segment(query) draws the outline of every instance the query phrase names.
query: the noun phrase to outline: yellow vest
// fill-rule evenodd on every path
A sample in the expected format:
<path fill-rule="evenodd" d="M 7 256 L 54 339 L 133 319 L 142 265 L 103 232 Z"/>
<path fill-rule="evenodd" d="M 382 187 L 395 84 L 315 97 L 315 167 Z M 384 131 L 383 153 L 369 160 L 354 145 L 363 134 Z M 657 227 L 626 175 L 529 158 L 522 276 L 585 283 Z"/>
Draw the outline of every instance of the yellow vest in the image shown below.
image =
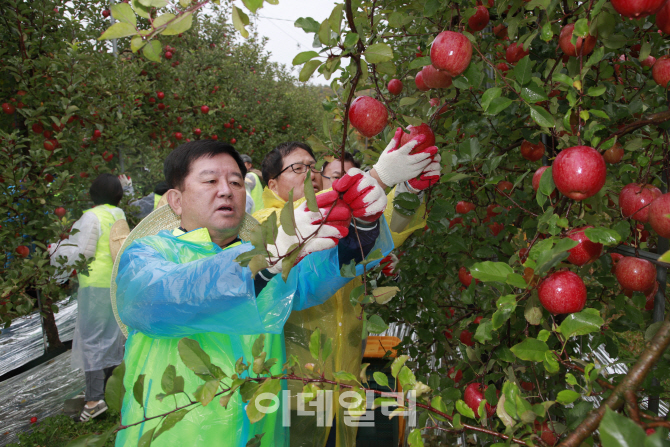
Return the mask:
<path fill-rule="evenodd" d="M 159 203 L 162 197 L 162 195 L 157 195 L 159 194 L 154 193 L 154 210 L 157 209 Z"/>
<path fill-rule="evenodd" d="M 349 298 L 352 290 L 363 283 L 358 276 L 341 289 L 323 304 L 305 310 L 292 312 L 284 328 L 287 358 L 296 356 L 300 365 L 313 362 L 309 349 L 310 336 L 315 329 L 319 328 L 322 334 L 333 339 L 333 353 L 326 363 L 326 376 L 332 376 L 333 372 L 346 371 L 358 377 L 360 371 L 362 352 L 363 314 L 361 305 L 352 306 Z M 301 445 L 325 446 L 330 427 L 318 427 L 310 422 L 308 430 L 290 430 L 291 445 Z M 356 445 L 356 437 L 357 427 L 348 427 L 344 421 L 344 409 L 337 403 L 339 399 L 339 390 L 335 388 L 333 398 L 337 423 L 337 447 L 352 447 Z M 279 213 L 286 202 L 266 187 L 263 193 L 263 200 L 266 208 L 258 211 L 252 215 L 262 224 L 272 213 Z M 391 232 L 395 248 L 399 246 L 415 231 L 425 226 L 425 205 L 422 204 L 417 211 L 406 229 L 399 233 Z M 294 396 L 302 390 L 302 384 L 296 381 L 289 381 L 288 385 L 292 398 L 292 407 L 297 409 Z M 389 205 L 384 213 L 389 226 L 393 212 L 392 202 L 394 195 L 393 189 L 388 195 Z M 297 207 L 304 202 L 304 198 L 294 201 L 294 206 Z"/>
<path fill-rule="evenodd" d="M 97 242 L 95 255 L 95 259 L 88 265 L 88 276 L 78 275 L 80 287 L 89 287 L 110 288 L 113 265 L 113 261 L 110 253 L 109 242 L 110 228 L 118 219 L 125 219 L 125 215 L 122 210 L 111 205 L 103 204 L 86 211 L 94 213 L 100 222 L 101 234 Z"/>
<path fill-rule="evenodd" d="M 264 193 L 262 184 L 260 179 L 257 174 L 253 172 L 249 172 L 249 174 L 254 175 L 256 183 L 254 188 L 250 191 L 250 195 L 254 202 L 254 211 L 263 209 L 265 206 L 263 200 L 263 195 Z"/>

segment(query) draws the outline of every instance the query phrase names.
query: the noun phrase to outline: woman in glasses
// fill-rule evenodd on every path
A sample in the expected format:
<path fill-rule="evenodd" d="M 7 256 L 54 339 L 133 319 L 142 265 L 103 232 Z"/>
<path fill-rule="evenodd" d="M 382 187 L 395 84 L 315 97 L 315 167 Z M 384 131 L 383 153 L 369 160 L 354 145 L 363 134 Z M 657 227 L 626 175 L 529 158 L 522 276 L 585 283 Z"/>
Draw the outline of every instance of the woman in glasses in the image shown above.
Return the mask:
<path fill-rule="evenodd" d="M 344 172 L 342 169 L 342 164 L 341 159 L 336 159 L 332 162 L 325 162 L 322 167 L 321 173 L 322 181 L 322 190 L 326 190 L 332 187 L 332 183 L 343 176 L 352 168 L 360 168 L 360 163 L 356 161 L 351 153 L 346 152 L 344 158 Z"/>

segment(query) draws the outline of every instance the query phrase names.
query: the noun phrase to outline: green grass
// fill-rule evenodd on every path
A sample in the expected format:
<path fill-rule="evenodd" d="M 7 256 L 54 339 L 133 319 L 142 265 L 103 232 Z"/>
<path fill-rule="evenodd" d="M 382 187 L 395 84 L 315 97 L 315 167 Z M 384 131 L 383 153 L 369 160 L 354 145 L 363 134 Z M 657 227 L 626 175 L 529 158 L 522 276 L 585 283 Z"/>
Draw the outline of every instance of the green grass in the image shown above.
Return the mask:
<path fill-rule="evenodd" d="M 60 415 L 49 417 L 33 425 L 33 430 L 29 433 L 24 433 L 19 435 L 19 443 L 10 443 L 7 447 L 64 447 L 71 441 L 81 436 L 89 434 L 99 434 L 117 424 L 119 420 L 119 414 L 108 410 L 106 413 L 88 422 L 82 423 L 75 422 L 69 417 L 64 415 Z M 114 446 L 116 436 L 114 433 L 104 445 L 108 447 Z"/>

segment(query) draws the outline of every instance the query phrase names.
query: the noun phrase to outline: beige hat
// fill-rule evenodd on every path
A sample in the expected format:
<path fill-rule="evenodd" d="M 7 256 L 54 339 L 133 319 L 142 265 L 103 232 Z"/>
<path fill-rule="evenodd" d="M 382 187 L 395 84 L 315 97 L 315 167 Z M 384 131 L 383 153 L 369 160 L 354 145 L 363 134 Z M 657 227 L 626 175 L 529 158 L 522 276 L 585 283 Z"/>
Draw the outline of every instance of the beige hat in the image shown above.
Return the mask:
<path fill-rule="evenodd" d="M 118 219 L 112 226 L 110 230 L 109 239 L 109 243 L 110 253 L 113 261 L 115 261 L 119 251 L 129 234 L 130 230 L 126 220 L 124 219 Z"/>
<path fill-rule="evenodd" d="M 117 287 L 115 278 L 118 272 L 119 261 L 122 253 L 134 240 L 147 236 L 155 235 L 162 230 L 172 230 L 180 226 L 181 220 L 179 216 L 175 214 L 169 205 L 165 205 L 158 208 L 151 213 L 140 222 L 130 233 L 117 251 L 118 255 L 115 259 L 112 272 L 111 291 L 111 299 L 114 315 L 119 326 L 123 334 L 127 337 L 128 333 L 127 325 L 123 324 L 119 316 L 116 303 L 116 297 Z M 249 214 L 245 214 L 240 228 L 239 235 L 240 239 L 246 241 L 250 240 L 251 232 L 260 224 Z M 110 237 L 110 246 L 111 244 L 111 235 Z"/>

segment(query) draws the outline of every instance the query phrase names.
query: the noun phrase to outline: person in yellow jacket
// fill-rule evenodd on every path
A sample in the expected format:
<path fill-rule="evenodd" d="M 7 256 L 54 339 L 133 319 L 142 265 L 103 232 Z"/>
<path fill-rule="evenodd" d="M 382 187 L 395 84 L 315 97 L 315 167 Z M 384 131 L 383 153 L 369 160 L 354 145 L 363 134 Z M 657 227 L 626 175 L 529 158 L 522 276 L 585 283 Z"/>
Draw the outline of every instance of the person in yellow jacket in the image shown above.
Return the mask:
<path fill-rule="evenodd" d="M 88 275 L 78 273 L 79 289 L 77 294 L 78 310 L 72 348 L 72 366 L 77 369 L 83 369 L 85 376 L 85 405 L 80 417 L 83 422 L 101 414 L 108 409 L 104 399 L 105 384 L 114 368 L 123 361 L 125 339 L 120 330 L 113 313 L 110 298 L 110 291 L 113 260 L 110 251 L 110 229 L 117 220 L 125 219 L 125 213 L 117 206 L 123 195 L 122 185 L 118 178 L 111 174 L 101 174 L 93 182 L 90 188 L 90 196 L 95 206 L 84 212 L 82 216 L 71 228 L 76 231 L 70 237 L 51 249 L 51 265 L 72 265 L 82 257 L 95 259 L 88 264 Z"/>
<path fill-rule="evenodd" d="M 325 336 L 333 339 L 333 352 L 326 365 L 326 375 L 339 371 L 346 371 L 358 376 L 361 366 L 364 325 L 365 318 L 361 306 L 352 306 L 350 299 L 351 291 L 362 283 L 360 276 L 342 288 L 325 303 L 302 311 L 292 312 L 284 328 L 287 358 L 297 357 L 301 365 L 312 362 L 309 346 L 310 335 L 318 327 Z M 416 146 L 424 143 L 425 137 L 420 136 L 400 148 L 402 130 L 398 129 L 394 137 L 369 174 L 384 188 L 394 187 L 388 195 L 389 204 L 384 214 L 390 228 L 395 248 L 399 246 L 415 231 L 425 226 L 425 205 L 421 205 L 413 216 L 407 217 L 393 212 L 392 199 L 401 192 L 420 193 L 440 179 L 440 157 L 435 147 L 423 148 L 418 154 L 409 155 Z M 280 145 L 267 154 L 262 164 L 262 174 L 267 186 L 263 193 L 264 208 L 253 215 L 261 223 L 273 213 L 279 213 L 288 199 L 288 194 L 292 189 L 295 207 L 304 201 L 304 182 L 308 170 L 312 171 L 312 186 L 317 192 L 321 189 L 315 164 L 316 160 L 311 148 L 306 144 L 298 142 L 288 142 Z M 317 427 L 316 417 L 296 417 L 292 413 L 290 434 L 292 447 L 355 446 L 357 427 L 345 423 L 345 409 L 338 405 L 339 395 L 336 389 L 333 397 L 335 421 L 334 426 Z M 295 395 L 302 391 L 302 383 L 289 382 L 293 408 L 296 408 Z M 333 163 L 342 163 L 337 159 Z"/>
<path fill-rule="evenodd" d="M 247 170 L 247 173 L 245 177 L 245 185 L 249 194 L 253 201 L 254 205 L 251 213 L 264 208 L 262 197 L 263 186 L 259 177 L 260 171 L 253 169 L 252 159 L 249 155 L 241 154 L 241 157 Z"/>

